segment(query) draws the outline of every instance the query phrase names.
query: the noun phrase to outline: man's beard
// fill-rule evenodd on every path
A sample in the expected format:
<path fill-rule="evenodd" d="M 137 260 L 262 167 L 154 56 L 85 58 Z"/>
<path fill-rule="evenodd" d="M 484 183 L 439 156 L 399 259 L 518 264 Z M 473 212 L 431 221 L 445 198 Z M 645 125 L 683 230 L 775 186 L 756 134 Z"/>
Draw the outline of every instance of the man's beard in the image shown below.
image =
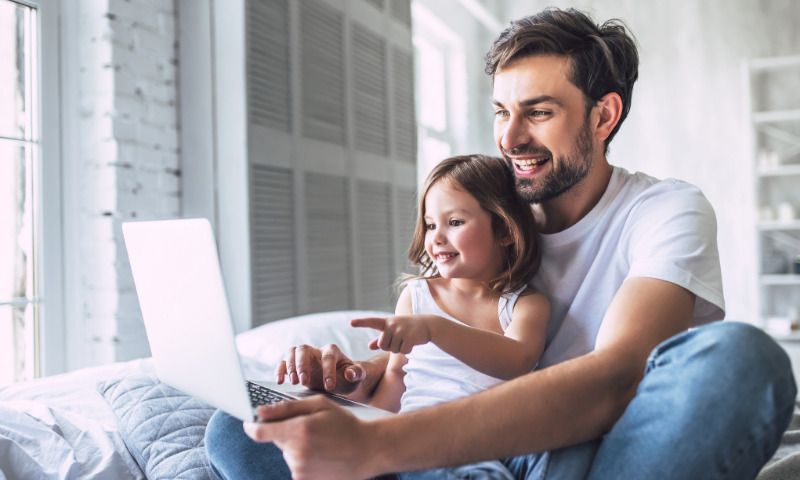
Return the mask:
<path fill-rule="evenodd" d="M 535 182 L 528 178 L 516 177 L 516 189 L 521 198 L 529 203 L 540 203 L 557 197 L 570 189 L 587 176 L 592 164 L 592 144 L 588 119 L 584 123 L 577 137 L 575 147 L 570 154 L 558 158 L 558 162 L 554 162 L 552 154 L 548 149 L 537 149 L 537 153 L 547 153 L 554 168 L 542 179 Z M 524 149 L 521 153 L 527 153 Z"/>

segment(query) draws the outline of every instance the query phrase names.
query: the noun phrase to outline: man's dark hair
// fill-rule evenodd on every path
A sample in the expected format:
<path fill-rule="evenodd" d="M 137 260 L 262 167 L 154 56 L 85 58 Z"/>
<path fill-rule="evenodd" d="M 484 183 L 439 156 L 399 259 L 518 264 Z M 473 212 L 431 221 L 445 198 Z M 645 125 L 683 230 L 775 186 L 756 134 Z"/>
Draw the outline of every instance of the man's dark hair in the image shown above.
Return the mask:
<path fill-rule="evenodd" d="M 631 34 L 620 20 L 612 19 L 598 26 L 586 13 L 573 9 L 562 10 L 555 8 L 549 8 L 539 13 L 514 21 L 495 41 L 485 58 L 485 72 L 493 77 L 499 70 L 521 58 L 537 55 L 550 54 L 567 56 L 571 62 L 571 82 L 583 92 L 587 114 L 592 106 L 606 94 L 612 92 L 618 93 L 622 99 L 623 107 L 619 121 L 605 142 L 606 148 L 619 129 L 630 109 L 633 86 L 638 77 L 638 51 Z"/>

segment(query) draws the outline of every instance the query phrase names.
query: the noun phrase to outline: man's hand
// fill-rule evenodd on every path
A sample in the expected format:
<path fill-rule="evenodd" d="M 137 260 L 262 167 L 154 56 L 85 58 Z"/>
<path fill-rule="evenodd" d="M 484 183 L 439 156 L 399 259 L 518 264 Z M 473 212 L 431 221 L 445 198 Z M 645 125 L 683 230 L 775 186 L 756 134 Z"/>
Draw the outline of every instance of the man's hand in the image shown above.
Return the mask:
<path fill-rule="evenodd" d="M 267 406 L 259 406 L 256 411 L 258 423 L 244 423 L 244 429 L 247 435 L 257 442 L 274 442 L 281 450 L 294 479 L 342 479 L 369 478 L 378 472 L 370 471 L 376 458 L 368 449 L 374 442 L 369 439 L 370 426 L 321 395 L 302 400 L 289 401 Z"/>
<path fill-rule="evenodd" d="M 292 347 L 281 362 L 277 366 L 275 372 L 276 382 L 280 384 L 284 383 L 288 377 L 289 382 L 295 385 L 301 384 L 309 388 L 345 395 L 353 392 L 367 376 L 367 369 L 361 364 L 353 361 L 343 354 L 336 345 L 331 344 L 320 349 L 306 345 Z"/>
<path fill-rule="evenodd" d="M 369 345 L 370 349 L 375 350 L 379 349 L 395 353 L 409 354 L 414 346 L 429 343 L 432 339 L 432 325 L 438 317 L 427 315 L 399 315 L 399 316 L 359 318 L 351 320 L 351 326 L 372 328 L 381 332 L 380 336 L 372 340 Z"/>

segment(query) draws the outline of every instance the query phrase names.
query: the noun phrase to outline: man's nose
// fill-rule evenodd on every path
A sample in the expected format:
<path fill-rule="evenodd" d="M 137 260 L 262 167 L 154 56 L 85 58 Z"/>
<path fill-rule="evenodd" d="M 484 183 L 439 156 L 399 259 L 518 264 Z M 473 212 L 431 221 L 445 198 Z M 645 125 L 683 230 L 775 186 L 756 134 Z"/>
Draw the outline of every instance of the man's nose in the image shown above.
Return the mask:
<path fill-rule="evenodd" d="M 501 133 L 500 145 L 505 152 L 509 152 L 514 149 L 526 146 L 531 143 L 531 136 L 522 118 L 516 115 L 512 115 L 505 124 Z"/>

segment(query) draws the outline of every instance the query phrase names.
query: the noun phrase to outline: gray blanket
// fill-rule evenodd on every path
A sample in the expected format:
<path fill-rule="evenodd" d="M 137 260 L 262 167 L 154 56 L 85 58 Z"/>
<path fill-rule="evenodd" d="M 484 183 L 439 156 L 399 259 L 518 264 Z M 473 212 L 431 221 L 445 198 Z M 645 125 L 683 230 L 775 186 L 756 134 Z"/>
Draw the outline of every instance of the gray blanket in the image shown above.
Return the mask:
<path fill-rule="evenodd" d="M 800 404 L 795 409 L 794 415 L 777 451 L 773 457 L 759 474 L 758 480 L 795 480 L 800 479 Z"/>

